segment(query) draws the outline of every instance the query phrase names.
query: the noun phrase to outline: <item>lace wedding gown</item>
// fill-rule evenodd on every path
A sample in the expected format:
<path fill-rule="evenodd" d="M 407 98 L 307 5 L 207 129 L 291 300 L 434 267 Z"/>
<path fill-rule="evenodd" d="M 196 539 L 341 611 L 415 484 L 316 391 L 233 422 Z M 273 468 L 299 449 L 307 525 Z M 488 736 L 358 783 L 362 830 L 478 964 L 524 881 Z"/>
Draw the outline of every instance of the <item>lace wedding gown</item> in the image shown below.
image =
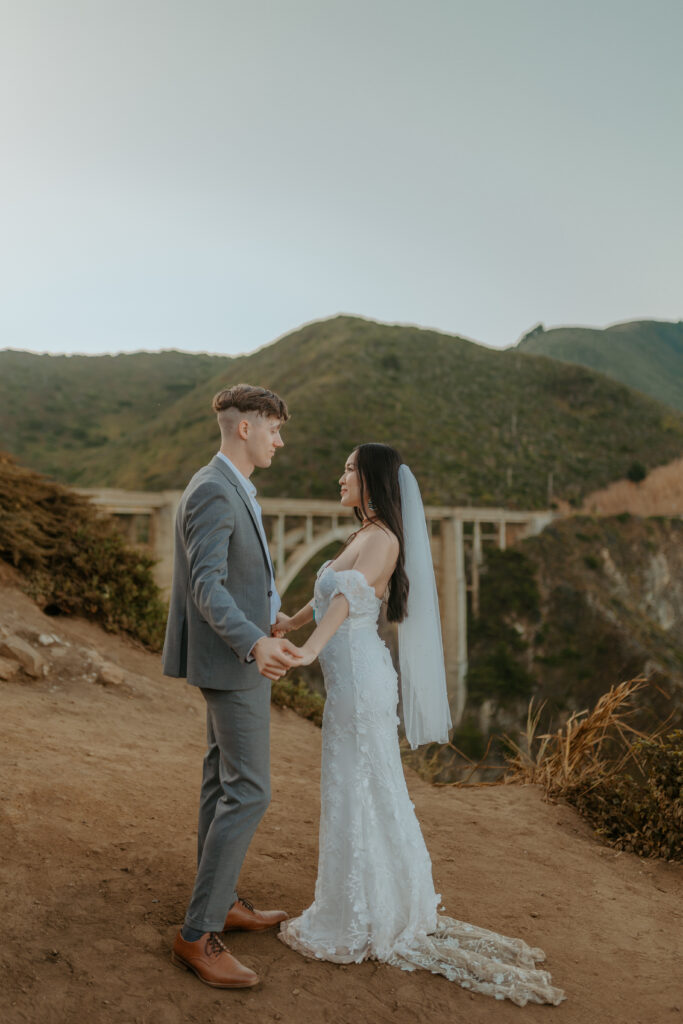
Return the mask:
<path fill-rule="evenodd" d="M 437 914 L 440 897 L 434 890 L 430 860 L 404 779 L 397 734 L 397 678 L 388 649 L 378 635 L 377 622 L 381 601 L 358 570 L 334 571 L 327 562 L 318 573 L 314 594 L 315 615 L 319 622 L 335 594 L 345 595 L 351 613 L 320 653 L 327 694 L 323 720 L 319 860 L 314 902 L 299 917 L 282 922 L 279 939 L 305 956 L 340 963 L 360 962 L 369 957 L 408 970 L 419 968 L 438 973 L 468 989 L 502 999 L 507 997 L 521 1007 L 528 1002 L 559 1004 L 564 992 L 552 986 L 549 973 L 536 968 L 544 953 L 523 942 Z"/>

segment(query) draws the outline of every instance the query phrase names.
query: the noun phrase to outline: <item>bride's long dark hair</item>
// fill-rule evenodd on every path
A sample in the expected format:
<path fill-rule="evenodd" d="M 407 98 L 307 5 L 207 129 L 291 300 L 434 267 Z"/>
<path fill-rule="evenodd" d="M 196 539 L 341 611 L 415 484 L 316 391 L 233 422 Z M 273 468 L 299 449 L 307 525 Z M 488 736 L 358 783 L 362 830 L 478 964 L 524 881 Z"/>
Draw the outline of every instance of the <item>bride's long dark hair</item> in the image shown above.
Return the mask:
<path fill-rule="evenodd" d="M 409 583 L 405 570 L 404 537 L 398 471 L 403 461 L 398 451 L 391 446 L 379 443 L 366 443 L 358 446 L 355 450 L 360 489 L 360 508 L 354 508 L 355 516 L 361 521 L 365 518 L 378 521 L 377 525 L 387 527 L 399 541 L 399 553 L 396 566 L 389 582 L 389 592 L 387 606 L 387 619 L 393 622 L 401 622 L 406 616 Z"/>

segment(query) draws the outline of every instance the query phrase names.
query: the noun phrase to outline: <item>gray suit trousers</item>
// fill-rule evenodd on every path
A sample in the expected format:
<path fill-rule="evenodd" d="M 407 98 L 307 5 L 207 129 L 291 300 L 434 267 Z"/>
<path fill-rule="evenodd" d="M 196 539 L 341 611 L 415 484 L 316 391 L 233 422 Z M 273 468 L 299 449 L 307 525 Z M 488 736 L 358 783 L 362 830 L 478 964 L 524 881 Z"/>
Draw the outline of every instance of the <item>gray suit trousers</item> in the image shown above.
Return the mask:
<path fill-rule="evenodd" d="M 200 801 L 198 836 L 198 867 L 194 888 L 185 919 L 186 926 L 203 932 L 222 930 L 227 913 L 237 898 L 236 886 L 246 852 L 254 833 L 270 802 L 270 750 L 269 739 L 271 686 L 269 679 L 263 678 L 259 686 L 246 690 L 226 690 L 200 689 L 207 703 L 207 752 L 204 759 Z"/>

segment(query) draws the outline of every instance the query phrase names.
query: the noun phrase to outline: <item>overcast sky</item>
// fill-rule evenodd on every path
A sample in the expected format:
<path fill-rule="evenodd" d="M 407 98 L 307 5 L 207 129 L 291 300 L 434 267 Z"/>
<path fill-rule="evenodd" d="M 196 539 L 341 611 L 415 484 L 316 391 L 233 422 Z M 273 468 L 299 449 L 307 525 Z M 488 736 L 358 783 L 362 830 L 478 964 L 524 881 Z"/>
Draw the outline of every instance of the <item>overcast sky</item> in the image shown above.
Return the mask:
<path fill-rule="evenodd" d="M 509 345 L 535 323 L 598 325 L 636 318 L 683 318 L 683 2 L 679 0 L 136 0 L 0 0 L 0 346 L 55 352 L 93 352 L 170 348 L 230 353 L 253 350 L 305 322 L 340 312 L 434 327 L 497 346 Z"/>

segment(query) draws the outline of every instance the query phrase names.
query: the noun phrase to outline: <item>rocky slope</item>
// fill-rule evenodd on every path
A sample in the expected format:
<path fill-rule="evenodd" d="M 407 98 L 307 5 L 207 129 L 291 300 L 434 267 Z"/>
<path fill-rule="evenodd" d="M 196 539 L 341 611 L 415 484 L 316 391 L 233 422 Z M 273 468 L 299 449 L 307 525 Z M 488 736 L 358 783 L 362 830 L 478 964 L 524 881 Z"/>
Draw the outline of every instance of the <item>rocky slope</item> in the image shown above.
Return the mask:
<path fill-rule="evenodd" d="M 468 713 L 459 733 L 473 754 L 481 751 L 489 734 L 506 732 L 517 737 L 524 726 L 529 699 L 546 703 L 541 726 L 556 729 L 572 712 L 593 706 L 599 696 L 620 681 L 644 674 L 650 680 L 636 723 L 648 730 L 671 715 L 671 727 L 683 725 L 683 518 L 642 519 L 625 515 L 612 518 L 578 517 L 558 521 L 505 553 L 490 549 L 482 578 L 481 615 L 469 625 L 470 651 Z"/>

